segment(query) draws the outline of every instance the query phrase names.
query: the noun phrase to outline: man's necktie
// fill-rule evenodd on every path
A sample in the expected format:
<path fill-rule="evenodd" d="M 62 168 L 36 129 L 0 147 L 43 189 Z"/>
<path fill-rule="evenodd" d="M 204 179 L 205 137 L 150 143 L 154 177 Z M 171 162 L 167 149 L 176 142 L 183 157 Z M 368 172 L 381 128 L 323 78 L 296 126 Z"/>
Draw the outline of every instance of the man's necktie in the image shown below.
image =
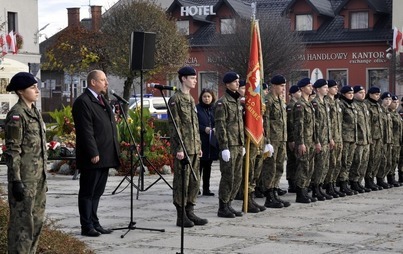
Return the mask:
<path fill-rule="evenodd" d="M 98 98 L 97 96 L 98 100 L 102 106 L 105 106 L 104 101 L 103 103 L 102 96 L 100 95 L 98 95 Z"/>

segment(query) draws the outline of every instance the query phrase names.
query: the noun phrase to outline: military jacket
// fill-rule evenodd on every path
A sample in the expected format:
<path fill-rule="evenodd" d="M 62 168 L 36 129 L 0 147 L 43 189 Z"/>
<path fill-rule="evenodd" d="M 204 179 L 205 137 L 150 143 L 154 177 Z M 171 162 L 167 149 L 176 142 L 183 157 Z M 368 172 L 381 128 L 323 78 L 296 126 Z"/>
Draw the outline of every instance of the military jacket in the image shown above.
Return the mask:
<path fill-rule="evenodd" d="M 365 100 L 365 102 L 369 111 L 370 118 L 370 122 L 372 138 L 373 140 L 377 140 L 382 138 L 383 136 L 383 123 L 381 119 L 382 110 L 381 107 L 378 102 L 372 100 L 372 99 L 369 98 Z"/>
<path fill-rule="evenodd" d="M 333 99 L 327 96 L 326 95 L 325 100 L 326 102 L 327 100 L 327 104 L 329 107 L 330 129 L 334 142 L 338 143 L 342 143 L 342 138 L 341 134 L 342 130 L 342 113 L 340 105 L 338 99 Z"/>
<path fill-rule="evenodd" d="M 303 144 L 313 144 L 315 139 L 314 135 L 315 125 L 314 127 L 315 121 L 315 115 L 313 105 L 302 97 L 294 104 L 294 135 L 296 146 Z"/>
<path fill-rule="evenodd" d="M 266 110 L 264 116 L 264 127 L 266 142 L 271 144 L 271 141 L 287 141 L 287 120 L 286 105 L 282 99 L 273 95 L 272 93 L 267 94 Z"/>
<path fill-rule="evenodd" d="M 329 116 L 330 110 L 328 103 L 324 100 L 322 101 L 317 97 L 311 101 L 312 104 L 315 110 L 315 127 L 316 133 L 315 137 L 316 137 L 315 143 L 326 144 L 328 144 L 332 138 L 332 136 L 330 126 L 330 120 Z"/>
<path fill-rule="evenodd" d="M 215 112 L 215 124 L 216 132 L 215 132 L 218 142 L 220 151 L 227 149 L 231 146 L 244 146 L 244 128 L 242 108 L 240 104 L 239 98 L 236 99 L 226 92 L 216 103 Z"/>
<path fill-rule="evenodd" d="M 386 108 L 382 107 L 381 108 L 383 112 L 381 115 L 381 118 L 383 122 L 383 138 L 384 144 L 392 144 L 392 140 L 393 136 L 392 131 L 393 125 L 390 111 Z"/>
<path fill-rule="evenodd" d="M 189 94 L 185 94 L 180 89 L 172 96 L 171 96 L 168 102 L 168 105 L 173 116 L 169 116 L 169 128 L 170 132 L 171 152 L 173 154 L 180 152 L 184 152 L 180 142 L 180 136 L 182 139 L 185 147 L 188 154 L 198 154 L 201 149 L 201 144 L 199 132 L 199 127 L 196 106 L 193 97 Z M 176 131 L 173 122 L 174 120 L 178 128 L 178 134 Z"/>
<path fill-rule="evenodd" d="M 25 182 L 32 181 L 36 181 L 46 176 L 46 161 L 47 157 L 46 148 L 46 131 L 44 123 L 40 113 L 33 104 L 30 110 L 23 100 L 20 99 L 11 109 L 8 113 L 5 122 L 6 161 L 8 168 L 8 182 L 19 180 Z"/>
<path fill-rule="evenodd" d="M 295 141 L 294 134 L 294 121 L 293 112 L 296 101 L 295 102 L 292 98 L 289 103 L 288 103 L 286 107 L 287 117 L 287 141 L 289 142 L 293 142 Z"/>
<path fill-rule="evenodd" d="M 371 132 L 369 117 L 370 115 L 366 104 L 362 101 L 354 100 L 355 105 L 357 110 L 357 144 L 360 145 L 366 145 L 372 143 Z"/>
<path fill-rule="evenodd" d="M 347 102 L 346 100 L 342 98 L 339 103 L 342 111 L 342 138 L 343 142 L 357 142 L 357 117 L 356 119 L 357 111 L 355 105 L 351 100 L 351 102 Z"/>
<path fill-rule="evenodd" d="M 401 145 L 402 136 L 403 128 L 403 121 L 399 113 L 395 111 L 392 111 L 389 109 L 392 121 L 392 135 L 393 133 L 392 141 L 394 142 L 392 142 L 394 146 L 398 146 Z"/>

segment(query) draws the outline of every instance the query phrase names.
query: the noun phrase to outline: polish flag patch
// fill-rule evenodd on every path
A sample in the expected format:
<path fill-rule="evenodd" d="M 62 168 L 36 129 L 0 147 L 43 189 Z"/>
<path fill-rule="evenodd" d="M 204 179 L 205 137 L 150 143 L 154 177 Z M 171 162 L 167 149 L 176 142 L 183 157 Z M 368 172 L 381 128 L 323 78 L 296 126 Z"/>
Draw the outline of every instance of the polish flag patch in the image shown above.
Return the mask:
<path fill-rule="evenodd" d="M 13 115 L 12 118 L 14 121 L 19 121 L 20 120 L 20 116 L 18 115 Z"/>

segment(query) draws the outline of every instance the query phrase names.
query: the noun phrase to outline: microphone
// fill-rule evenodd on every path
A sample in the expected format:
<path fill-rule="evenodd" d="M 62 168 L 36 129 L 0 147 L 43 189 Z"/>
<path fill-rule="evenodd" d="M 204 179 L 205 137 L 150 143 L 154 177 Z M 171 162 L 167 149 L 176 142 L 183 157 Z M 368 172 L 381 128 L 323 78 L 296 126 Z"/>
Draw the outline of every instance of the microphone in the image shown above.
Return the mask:
<path fill-rule="evenodd" d="M 175 86 L 171 87 L 172 86 L 167 86 L 161 85 L 154 83 L 150 83 L 146 85 L 149 86 L 147 87 L 154 88 L 162 90 L 171 90 L 175 91 L 178 89 Z"/>
<path fill-rule="evenodd" d="M 120 96 L 116 94 L 114 90 L 111 90 L 111 94 L 114 96 L 115 96 L 116 99 L 125 104 L 129 105 L 129 102 Z"/>

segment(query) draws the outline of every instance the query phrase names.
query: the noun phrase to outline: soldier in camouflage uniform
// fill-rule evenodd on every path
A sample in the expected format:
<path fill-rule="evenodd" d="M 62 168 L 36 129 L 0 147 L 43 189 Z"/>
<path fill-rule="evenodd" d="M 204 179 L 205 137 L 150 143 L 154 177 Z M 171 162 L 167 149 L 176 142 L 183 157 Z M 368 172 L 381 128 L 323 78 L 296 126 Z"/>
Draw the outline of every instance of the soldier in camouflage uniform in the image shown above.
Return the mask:
<path fill-rule="evenodd" d="M 339 101 L 336 97 L 338 93 L 338 85 L 336 81 L 332 80 L 328 80 L 328 86 L 329 90 L 328 94 L 325 98 L 329 107 L 330 126 L 331 130 L 332 136 L 334 143 L 333 149 L 330 149 L 329 156 L 329 168 L 325 180 L 326 193 L 334 198 L 343 197 L 347 196 L 343 193 L 338 191 L 335 187 L 338 176 L 341 169 L 341 162 L 342 148 L 343 146 L 341 133 L 342 129 L 342 114 L 340 106 Z"/>
<path fill-rule="evenodd" d="M 208 223 L 207 219 L 200 218 L 194 214 L 194 207 L 196 204 L 200 183 L 199 160 L 202 154 L 198 120 L 196 106 L 193 98 L 190 94 L 190 90 L 196 86 L 197 82 L 196 71 L 191 67 L 183 67 L 178 72 L 178 77 L 181 83 L 181 88 L 170 98 L 168 103 L 172 116 L 169 117 L 169 123 L 171 147 L 171 153 L 175 156 L 174 163 L 173 196 L 173 202 L 177 210 L 177 226 L 189 227 L 196 225 L 204 225 Z M 182 192 L 184 192 L 185 199 L 182 203 Z M 182 138 L 184 149 L 181 144 L 180 138 Z M 173 122 L 176 123 L 177 128 L 176 130 Z M 184 177 L 184 186 L 181 184 Z M 185 158 L 187 153 L 189 158 Z M 191 169 L 187 164 L 191 164 Z"/>
<path fill-rule="evenodd" d="M 296 203 L 308 203 L 317 201 L 317 198 L 309 196 L 307 189 L 309 187 L 313 172 L 314 144 L 315 137 L 314 136 L 315 120 L 314 109 L 309 100 L 309 96 L 312 94 L 313 88 L 309 78 L 304 78 L 297 83 L 301 91 L 301 97 L 295 104 L 293 111 L 294 125 L 295 151 L 297 159 L 297 168 L 295 182 L 297 190 L 296 195 Z"/>
<path fill-rule="evenodd" d="M 392 101 L 388 109 L 390 113 L 392 120 L 392 142 L 393 140 L 392 149 L 391 162 L 389 166 L 389 170 L 387 173 L 387 178 L 388 184 L 392 185 L 397 188 L 402 185 L 396 180 L 395 176 L 395 172 L 398 165 L 402 142 L 402 138 L 403 124 L 402 120 L 397 110 L 399 103 L 398 97 L 395 95 L 392 96 Z"/>
<path fill-rule="evenodd" d="M 377 181 L 377 185 L 383 187 L 385 190 L 394 186 L 389 184 L 385 182 L 385 178 L 388 172 L 391 165 L 392 157 L 392 129 L 393 125 L 391 115 L 388 109 L 392 101 L 392 95 L 388 92 L 384 92 L 381 96 L 381 104 L 382 112 L 381 116 L 383 123 L 383 139 L 381 161 L 380 166 L 376 175 Z"/>
<path fill-rule="evenodd" d="M 43 227 L 45 211 L 47 186 L 46 181 L 46 142 L 45 125 L 41 116 L 34 103 L 39 99 L 39 91 L 36 80 L 32 74 L 24 72 L 20 72 L 13 76 L 7 88 L 8 92 L 14 91 L 18 95 L 19 99 L 17 103 L 11 109 L 8 113 L 5 121 L 6 161 L 8 168 L 8 198 L 10 210 L 10 219 L 8 227 L 8 253 L 23 253 L 32 254 L 36 252 L 40 235 Z"/>
<path fill-rule="evenodd" d="M 369 88 L 367 93 L 365 102 L 369 111 L 370 127 L 371 125 L 372 142 L 370 145 L 370 152 L 368 165 L 365 178 L 365 187 L 369 188 L 373 191 L 382 190 L 384 187 L 379 186 L 374 183 L 374 177 L 376 176 L 378 169 L 380 165 L 381 159 L 382 154 L 381 153 L 383 141 L 383 124 L 381 115 L 382 111 L 381 107 L 378 102 L 380 95 L 380 88 L 374 86 Z"/>
<path fill-rule="evenodd" d="M 356 107 L 357 111 L 357 144 L 350 171 L 349 176 L 350 181 L 351 189 L 356 191 L 360 193 L 368 192 L 372 189 L 364 187 L 361 183 L 365 176 L 366 170 L 368 165 L 370 144 L 372 142 L 370 125 L 369 112 L 367 106 L 364 102 L 365 96 L 365 91 L 364 86 L 358 85 L 353 87 L 354 91 L 354 103 Z"/>
<path fill-rule="evenodd" d="M 343 117 L 342 120 L 342 135 L 343 145 L 341 165 L 341 170 L 338 177 L 338 180 L 340 188 L 340 192 L 342 192 L 349 196 L 358 193 L 350 189 L 348 185 L 349 181 L 349 174 L 353 159 L 354 153 L 356 148 L 357 136 L 357 121 L 356 117 L 357 111 L 353 99 L 354 95 L 354 91 L 352 87 L 348 86 L 344 86 L 341 88 L 340 105 Z"/>
<path fill-rule="evenodd" d="M 296 193 L 295 177 L 297 165 L 296 164 L 295 147 L 294 128 L 293 111 L 295 103 L 299 100 L 301 96 L 301 92 L 296 84 L 290 87 L 289 92 L 290 98 L 289 102 L 286 107 L 287 115 L 287 144 L 286 149 L 287 153 L 286 176 L 289 185 L 288 192 L 291 193 Z"/>
<path fill-rule="evenodd" d="M 316 90 L 316 96 L 311 102 L 315 110 L 315 128 L 316 132 L 314 164 L 314 170 L 312 180 L 312 196 L 317 198 L 320 201 L 329 200 L 333 198 L 333 196 L 329 195 L 322 190 L 322 187 L 329 168 L 329 150 L 333 149 L 334 144 L 330 127 L 330 122 L 329 113 L 330 109 L 328 103 L 324 98 L 328 93 L 329 90 L 326 79 L 318 79 L 313 86 Z"/>
<path fill-rule="evenodd" d="M 233 218 L 236 216 L 243 216 L 242 212 L 235 210 L 231 205 L 231 203 L 235 197 L 241 184 L 242 178 L 242 171 L 244 136 L 244 125 L 242 117 L 242 108 L 240 104 L 240 96 L 237 91 L 239 87 L 239 75 L 234 72 L 227 72 L 223 78 L 223 83 L 225 84 L 226 88 L 224 95 L 216 102 L 215 114 L 216 128 L 216 136 L 218 141 L 220 153 L 219 152 L 221 177 L 219 187 L 219 202 L 218 217 Z"/>
<path fill-rule="evenodd" d="M 265 136 L 265 144 L 271 145 L 274 151 L 272 155 L 264 160 L 263 169 L 266 173 L 264 181 L 266 190 L 265 193 L 266 199 L 265 206 L 269 208 L 281 208 L 290 206 L 290 203 L 279 198 L 278 193 L 279 184 L 284 170 L 284 164 L 286 153 L 287 129 L 286 108 L 285 110 L 286 105 L 284 102 L 284 96 L 286 81 L 284 77 L 280 75 L 276 75 L 271 80 L 272 86 L 270 91 L 267 96 L 266 109 L 263 120 Z"/>
<path fill-rule="evenodd" d="M 400 151 L 398 163 L 398 182 L 402 184 L 403 182 L 403 148 L 401 147 Z M 403 121 L 403 98 L 402 96 L 401 102 L 401 106 L 398 112 L 400 116 L 402 119 Z M 403 143 L 403 127 L 402 129 L 402 137 L 400 142 L 402 147 Z"/>

